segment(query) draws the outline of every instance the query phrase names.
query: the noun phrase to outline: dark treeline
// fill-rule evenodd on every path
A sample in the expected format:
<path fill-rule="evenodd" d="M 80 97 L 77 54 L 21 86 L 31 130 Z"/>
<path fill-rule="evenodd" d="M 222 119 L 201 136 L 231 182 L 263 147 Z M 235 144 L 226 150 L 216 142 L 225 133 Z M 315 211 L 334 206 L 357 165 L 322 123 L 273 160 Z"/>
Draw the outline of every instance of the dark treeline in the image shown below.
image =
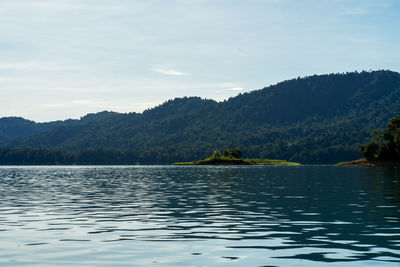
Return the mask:
<path fill-rule="evenodd" d="M 89 149 L 77 152 L 72 152 L 41 148 L 23 147 L 16 148 L 6 148 L 0 149 L 0 165 L 130 165 L 137 164 L 139 159 L 135 153 L 131 151 L 120 151 L 105 149 Z"/>
<path fill-rule="evenodd" d="M 356 72 L 337 74 L 317 75 L 289 80 L 258 90 L 238 95 L 222 102 L 217 102 L 196 97 L 177 98 L 142 113 L 126 113 L 102 112 L 85 116 L 78 120 L 70 120 L 53 124 L 42 124 L 38 126 L 22 120 L 16 121 L 11 126 L 0 120 L 0 137 L 3 136 L 2 147 L 25 147 L 44 148 L 50 151 L 68 151 L 58 153 L 72 154 L 73 163 L 80 164 L 163 164 L 184 161 L 192 161 L 209 156 L 216 149 L 233 148 L 242 150 L 245 158 L 260 158 L 281 159 L 295 162 L 315 164 L 322 163 L 333 163 L 358 159 L 357 149 L 362 145 L 371 140 L 371 130 L 378 128 L 384 128 L 390 118 L 400 114 L 400 73 L 388 71 L 373 71 L 371 72 Z M 18 132 L 19 123 L 25 127 L 23 132 Z M 86 157 L 78 157 L 78 153 L 87 153 Z M 29 133 L 28 127 L 34 127 L 35 131 Z"/>
<path fill-rule="evenodd" d="M 0 165 L 133 165 L 170 164 L 177 161 L 181 161 L 187 158 L 191 158 L 191 156 L 186 156 L 168 155 L 166 151 L 158 150 L 150 150 L 142 153 L 132 150 L 119 150 L 96 148 L 92 148 L 79 151 L 69 151 L 46 148 L 24 147 L 11 147 L 6 148 L 0 148 Z"/>

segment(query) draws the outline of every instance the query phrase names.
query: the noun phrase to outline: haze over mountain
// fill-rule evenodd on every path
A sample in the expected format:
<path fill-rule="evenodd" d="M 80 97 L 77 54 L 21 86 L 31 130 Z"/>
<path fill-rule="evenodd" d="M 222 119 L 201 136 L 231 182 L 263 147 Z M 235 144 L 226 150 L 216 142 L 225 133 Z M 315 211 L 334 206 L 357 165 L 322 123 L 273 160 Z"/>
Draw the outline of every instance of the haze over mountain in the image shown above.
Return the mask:
<path fill-rule="evenodd" d="M 0 138 L 3 147 L 37 147 L 67 151 L 79 151 L 91 149 L 129 152 L 129 158 L 124 159 L 124 163 L 164 164 L 176 161 L 188 161 L 203 158 L 215 149 L 234 148 L 243 150 L 245 157 L 277 158 L 304 163 L 332 163 L 359 158 L 357 151 L 358 147 L 370 139 L 372 130 L 376 128 L 384 128 L 390 118 L 400 113 L 400 74 L 392 71 L 371 71 L 309 76 L 285 81 L 262 89 L 239 95 L 223 102 L 219 102 L 193 97 L 177 98 L 142 113 L 127 113 L 103 112 L 87 115 L 78 120 L 71 120 L 39 124 L 19 118 L 0 118 Z"/>

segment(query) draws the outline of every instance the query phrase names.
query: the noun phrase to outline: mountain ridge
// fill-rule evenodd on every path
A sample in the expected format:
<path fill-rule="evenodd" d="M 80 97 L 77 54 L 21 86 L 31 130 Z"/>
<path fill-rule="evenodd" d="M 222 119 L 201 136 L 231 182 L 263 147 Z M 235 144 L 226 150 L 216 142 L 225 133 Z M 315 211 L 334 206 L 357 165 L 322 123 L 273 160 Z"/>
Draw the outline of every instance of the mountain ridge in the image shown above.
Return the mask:
<path fill-rule="evenodd" d="M 204 157 L 216 148 L 229 147 L 241 149 L 250 157 L 276 158 L 305 163 L 330 163 L 355 159 L 358 146 L 371 138 L 371 131 L 386 124 L 389 118 L 400 113 L 400 74 L 395 71 L 379 71 L 316 75 L 288 80 L 260 89 L 238 95 L 222 102 L 194 97 L 175 98 L 141 113 L 126 113 L 102 112 L 85 116 L 66 125 L 61 124 L 56 127 L 30 135 L 15 137 L 3 143 L 3 146 L 27 146 L 76 151 L 87 149 L 105 149 L 130 150 L 136 153 L 138 162 L 155 163 L 168 163 L 176 161 L 188 161 Z"/>

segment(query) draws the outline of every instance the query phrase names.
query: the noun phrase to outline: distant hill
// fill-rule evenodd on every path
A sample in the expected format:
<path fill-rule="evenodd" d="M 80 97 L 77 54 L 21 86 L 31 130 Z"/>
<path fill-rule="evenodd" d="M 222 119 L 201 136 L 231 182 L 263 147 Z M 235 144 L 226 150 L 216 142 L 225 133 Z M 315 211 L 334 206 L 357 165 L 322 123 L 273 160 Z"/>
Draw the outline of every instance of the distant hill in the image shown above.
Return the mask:
<path fill-rule="evenodd" d="M 322 75 L 317 75 L 289 80 L 262 89 L 239 95 L 223 102 L 217 102 L 196 97 L 177 98 L 142 113 L 130 113 L 126 114 L 107 112 L 88 115 L 80 119 L 60 122 L 39 130 L 30 122 L 20 131 L 8 131 L 6 126 L 2 128 L 2 140 L 8 139 L 2 146 L 21 146 L 40 147 L 70 151 L 78 151 L 88 149 L 102 149 L 124 151 L 129 151 L 132 162 L 151 164 L 163 164 L 179 161 L 190 161 L 205 157 L 215 150 L 227 147 L 241 149 L 246 157 L 283 159 L 303 163 L 332 163 L 357 159 L 357 148 L 371 139 L 371 131 L 376 128 L 383 128 L 389 119 L 400 113 L 400 74 L 392 71 L 372 71 Z"/>
<path fill-rule="evenodd" d="M 0 119 L 0 144 L 8 140 L 18 137 L 30 136 L 47 131 L 51 130 L 60 126 L 61 125 L 69 125 L 73 124 L 74 120 L 58 121 L 43 123 L 39 123 L 19 117 L 4 117 Z"/>

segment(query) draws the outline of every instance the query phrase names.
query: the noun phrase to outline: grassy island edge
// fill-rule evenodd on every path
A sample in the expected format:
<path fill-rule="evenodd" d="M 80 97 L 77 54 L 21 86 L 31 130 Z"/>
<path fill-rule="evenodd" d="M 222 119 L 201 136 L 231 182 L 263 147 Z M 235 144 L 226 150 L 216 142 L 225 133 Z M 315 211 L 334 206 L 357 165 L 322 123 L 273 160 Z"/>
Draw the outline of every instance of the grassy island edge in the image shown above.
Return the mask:
<path fill-rule="evenodd" d="M 261 159 L 255 158 L 257 159 L 244 159 L 240 161 L 232 160 L 213 161 L 203 160 L 188 162 L 178 162 L 171 164 L 176 166 L 181 165 L 277 165 L 294 166 L 298 166 L 302 164 L 295 162 L 289 162 L 285 160 L 267 159 Z"/>
<path fill-rule="evenodd" d="M 377 166 L 399 166 L 400 168 L 400 161 L 394 161 L 374 160 L 369 160 L 365 158 L 360 158 L 362 159 L 352 160 L 354 161 L 340 162 L 335 165 L 338 166 L 364 166 L 368 167 Z"/>
<path fill-rule="evenodd" d="M 171 165 L 286 165 L 297 166 L 302 164 L 295 162 L 289 162 L 285 160 L 272 159 L 250 158 L 241 158 L 242 153 L 240 150 L 226 149 L 225 148 L 223 156 L 217 149 L 213 154 L 213 155 L 205 159 L 201 160 L 194 161 L 188 162 L 176 162 Z"/>

